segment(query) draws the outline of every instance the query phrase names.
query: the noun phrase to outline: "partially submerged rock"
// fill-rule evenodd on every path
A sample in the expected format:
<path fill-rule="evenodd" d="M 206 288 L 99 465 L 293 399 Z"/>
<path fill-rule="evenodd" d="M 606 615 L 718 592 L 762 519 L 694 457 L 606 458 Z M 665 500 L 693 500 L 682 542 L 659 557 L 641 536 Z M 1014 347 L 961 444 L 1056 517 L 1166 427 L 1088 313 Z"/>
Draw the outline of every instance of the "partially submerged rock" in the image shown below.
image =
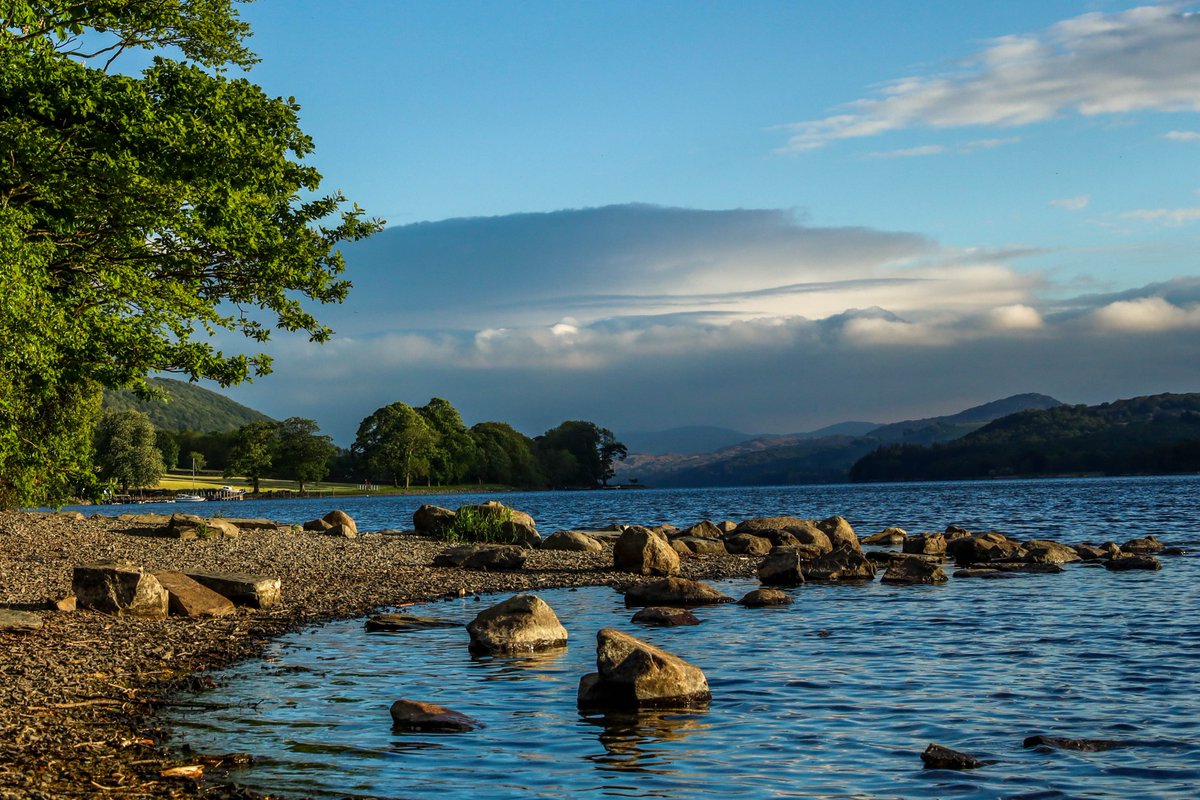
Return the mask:
<path fill-rule="evenodd" d="M 549 605 L 535 595 L 524 594 L 515 596 L 481 612 L 466 626 L 471 638 L 470 647 L 471 651 L 488 653 L 507 652 L 526 652 L 567 645 L 568 634 Z"/>
<path fill-rule="evenodd" d="M 439 705 L 414 700 L 400 699 L 391 704 L 390 713 L 393 723 L 393 730 L 407 732 L 440 732 L 444 733 L 467 732 L 484 726 L 481 723 L 462 713 Z"/>
<path fill-rule="evenodd" d="M 632 618 L 631 622 L 647 625 L 662 627 L 691 626 L 700 624 L 701 620 L 694 615 L 690 610 L 683 608 L 660 606 L 648 606 L 638 611 Z"/>
<path fill-rule="evenodd" d="M 806 582 L 828 582 L 871 581 L 875 575 L 875 568 L 871 561 L 859 550 L 844 547 L 809 561 L 801 562 L 800 569 Z"/>
<path fill-rule="evenodd" d="M 792 597 L 781 590 L 770 588 L 761 588 L 752 591 L 743 596 L 737 603 L 748 608 L 754 608 L 787 605 L 793 603 Z"/>
<path fill-rule="evenodd" d="M 845 518 L 840 516 L 832 516 L 815 523 L 816 527 L 827 536 L 833 550 L 848 548 L 857 551 L 861 551 L 860 543 L 853 528 Z"/>
<path fill-rule="evenodd" d="M 733 598 L 703 583 L 679 577 L 669 577 L 655 582 L 636 585 L 629 588 L 625 595 L 626 606 L 697 606 L 733 602 Z"/>
<path fill-rule="evenodd" d="M 1126 747 L 1137 746 L 1138 742 L 1127 740 L 1118 740 L 1071 738 L 1041 735 L 1035 735 L 1026 738 L 1023 742 L 1024 748 L 1059 749 L 1087 752 L 1097 752 Z"/>
<path fill-rule="evenodd" d="M 581 708 L 634 708 L 655 707 L 684 708 L 708 705 L 712 697 L 705 676 L 699 668 L 676 656 L 614 629 L 604 628 L 597 633 L 597 672 L 584 675 L 579 686 L 578 703 Z"/>
<path fill-rule="evenodd" d="M 79 607 L 119 616 L 125 615 L 151 618 L 166 617 L 168 609 L 168 593 L 154 576 L 140 567 L 131 565 L 105 562 L 74 567 L 72 586 Z"/>
<path fill-rule="evenodd" d="M 945 535 L 940 532 L 927 532 L 908 537 L 902 541 L 902 553 L 910 554 L 943 555 L 946 551 L 947 545 Z"/>
<path fill-rule="evenodd" d="M 937 584 L 944 583 L 949 579 L 940 565 L 924 558 L 911 556 L 893 560 L 881 578 L 881 583 L 906 585 L 919 584 Z"/>
<path fill-rule="evenodd" d="M 401 613 L 387 613 L 374 615 L 366 620 L 365 627 L 367 632 L 408 632 L 431 629 L 461 627 L 461 623 L 430 617 Z"/>
<path fill-rule="evenodd" d="M 975 757 L 931 742 L 921 756 L 925 768 L 932 769 L 964 770 L 980 768 L 990 762 L 982 761 Z"/>
<path fill-rule="evenodd" d="M 907 533 L 904 529 L 897 527 L 888 527 L 878 533 L 869 536 L 861 540 L 862 544 L 866 545 L 889 546 L 901 545 L 907 537 Z"/>
<path fill-rule="evenodd" d="M 1161 570 L 1161 562 L 1155 557 L 1151 555 L 1127 555 L 1110 559 L 1105 564 L 1106 569 L 1112 571 L 1153 570 Z"/>
<path fill-rule="evenodd" d="M 1154 535 L 1137 538 L 1131 540 L 1120 546 L 1120 550 L 1125 553 L 1140 554 L 1147 554 L 1156 553 L 1162 550 L 1164 546 Z"/>
<path fill-rule="evenodd" d="M 1083 560 L 1074 548 L 1049 540 L 1028 540 L 1023 546 L 1027 552 L 1027 559 L 1036 563 L 1052 563 L 1059 564 L 1076 562 Z"/>
<path fill-rule="evenodd" d="M 764 584 L 771 586 L 797 586 L 805 582 L 802 566 L 806 561 L 796 549 L 781 549 L 773 552 L 766 557 L 759 566 L 757 572 L 760 581 Z"/>

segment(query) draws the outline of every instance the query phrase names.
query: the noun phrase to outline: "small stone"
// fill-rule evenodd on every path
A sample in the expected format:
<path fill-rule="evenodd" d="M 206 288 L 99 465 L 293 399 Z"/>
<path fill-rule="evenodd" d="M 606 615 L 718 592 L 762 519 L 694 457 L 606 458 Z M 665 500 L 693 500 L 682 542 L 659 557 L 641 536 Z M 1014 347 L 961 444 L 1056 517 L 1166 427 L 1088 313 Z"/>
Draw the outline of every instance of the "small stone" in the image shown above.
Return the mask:
<path fill-rule="evenodd" d="M 77 611 L 77 599 L 75 595 L 69 595 L 59 599 L 49 601 L 48 605 L 50 610 L 56 611 L 62 613 L 69 613 Z"/>

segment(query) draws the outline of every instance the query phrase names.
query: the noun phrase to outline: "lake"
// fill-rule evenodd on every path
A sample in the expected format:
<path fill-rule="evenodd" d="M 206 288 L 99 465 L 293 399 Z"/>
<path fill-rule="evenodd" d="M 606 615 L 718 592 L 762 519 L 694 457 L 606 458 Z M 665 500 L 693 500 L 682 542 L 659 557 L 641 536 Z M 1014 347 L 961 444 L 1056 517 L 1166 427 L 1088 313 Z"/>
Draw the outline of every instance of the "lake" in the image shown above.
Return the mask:
<path fill-rule="evenodd" d="M 1174 477 L 725 489 L 513 494 L 499 498 L 534 515 L 543 533 L 619 522 L 678 525 L 788 513 L 811 518 L 842 513 L 862 536 L 895 524 L 914 532 L 958 524 L 974 530 L 996 529 L 1020 538 L 1121 542 L 1151 533 L 1190 552 L 1163 558 L 1162 572 L 1111 573 L 1100 567 L 1073 564 L 1061 575 L 1025 575 L 1009 580 L 952 580 L 943 586 L 807 585 L 791 590 L 794 606 L 752 610 L 730 605 L 697 609 L 701 626 L 655 630 L 634 625 L 620 595 L 606 587 L 540 592 L 572 635 L 567 649 L 527 658 L 471 657 L 465 630 L 451 628 L 400 634 L 366 634 L 361 619 L 331 623 L 284 637 L 272 645 L 266 662 L 249 662 L 215 675 L 222 688 L 192 698 L 221 708 L 175 708 L 164 715 L 180 742 L 206 753 L 249 751 L 261 762 L 234 774 L 238 783 L 292 796 L 410 798 L 724 797 L 889 798 L 1194 798 L 1200 779 L 1200 703 L 1194 676 L 1200 661 L 1200 562 L 1194 554 L 1200 478 Z M 595 631 L 614 626 L 684 657 L 706 671 L 714 699 L 705 711 L 581 715 L 575 702 L 579 677 L 595 669 Z M 392 734 L 387 708 L 398 697 L 443 703 L 486 723 L 483 730 L 457 735 Z M 412 511 L 423 501 L 456 507 L 477 497 L 338 499 L 364 530 L 410 527 Z M 325 513 L 333 500 L 230 503 L 223 513 L 298 522 Z M 933 741 L 996 763 L 966 773 L 923 769 L 918 755 Z M 1120 740 L 1125 746 L 1100 752 L 1026 749 L 1021 742 L 1035 734 Z M 411 610 L 464 624 L 502 595 L 440 603 Z M 734 598 L 757 586 L 752 580 L 717 582 Z"/>

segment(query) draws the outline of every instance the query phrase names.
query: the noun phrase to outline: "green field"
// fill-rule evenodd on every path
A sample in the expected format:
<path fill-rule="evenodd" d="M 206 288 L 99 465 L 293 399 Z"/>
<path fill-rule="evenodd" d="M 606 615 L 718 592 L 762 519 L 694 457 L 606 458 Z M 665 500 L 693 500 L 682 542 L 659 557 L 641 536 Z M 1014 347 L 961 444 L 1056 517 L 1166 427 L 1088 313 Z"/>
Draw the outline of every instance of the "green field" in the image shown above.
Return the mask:
<path fill-rule="evenodd" d="M 464 484 L 444 486 L 413 486 L 408 489 L 387 485 L 374 485 L 368 490 L 359 485 L 347 483 L 306 484 L 306 492 L 339 495 L 393 495 L 443 493 L 483 493 L 512 491 L 512 487 L 493 484 Z M 178 492 L 190 491 L 193 487 L 200 491 L 219 489 L 227 486 L 237 489 L 252 490 L 252 483 L 244 478 L 234 477 L 227 478 L 214 471 L 200 471 L 193 477 L 190 471 L 171 470 L 153 487 L 148 488 Z M 260 480 L 260 489 L 265 492 L 298 492 L 298 485 L 293 481 L 265 478 Z"/>

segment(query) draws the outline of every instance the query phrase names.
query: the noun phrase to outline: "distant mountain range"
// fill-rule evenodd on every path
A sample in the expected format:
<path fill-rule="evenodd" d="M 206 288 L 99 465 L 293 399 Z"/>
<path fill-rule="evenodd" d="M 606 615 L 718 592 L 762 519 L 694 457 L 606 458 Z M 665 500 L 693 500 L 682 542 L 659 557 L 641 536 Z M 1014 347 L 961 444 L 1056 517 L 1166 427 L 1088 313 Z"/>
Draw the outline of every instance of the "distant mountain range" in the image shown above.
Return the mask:
<path fill-rule="evenodd" d="M 148 401 L 141 400 L 128 390 L 105 390 L 103 408 L 119 410 L 135 409 L 147 414 L 156 428 L 173 431 L 222 432 L 236 429 L 251 422 L 271 420 L 266 415 L 235 402 L 218 393 L 188 382 L 163 378 L 150 378 L 148 383 L 164 392 L 167 402 L 154 400 Z"/>
<path fill-rule="evenodd" d="M 732 429 L 712 426 L 687 426 L 652 432 L 641 431 L 624 433 L 619 437 L 631 453 L 646 455 L 691 455 L 711 452 L 738 445 L 744 442 L 812 438 L 835 435 L 860 435 L 880 427 L 879 423 L 865 422 L 843 422 L 807 433 L 787 434 L 745 434 Z"/>
<path fill-rule="evenodd" d="M 957 439 L 997 419 L 1020 411 L 1055 408 L 1064 404 L 1054 398 L 1039 394 L 1021 394 L 971 408 L 952 415 L 880 425 L 860 422 L 844 423 L 809 433 L 753 437 L 707 452 L 681 452 L 665 454 L 641 453 L 627 441 L 631 454 L 626 461 L 619 464 L 615 480 L 626 483 L 635 479 L 642 484 L 661 487 L 761 485 L 838 482 L 848 480 L 851 468 L 859 459 L 883 445 L 894 444 L 920 445 Z"/>
<path fill-rule="evenodd" d="M 1117 475 L 1122 474 L 1164 474 L 1200 471 L 1200 394 L 1164 394 L 1111 402 L 1096 406 L 1063 406 L 1008 415 L 956 440 L 930 445 L 893 444 L 868 454 L 851 468 L 853 480 L 939 480 L 996 477 L 1077 474 Z"/>

